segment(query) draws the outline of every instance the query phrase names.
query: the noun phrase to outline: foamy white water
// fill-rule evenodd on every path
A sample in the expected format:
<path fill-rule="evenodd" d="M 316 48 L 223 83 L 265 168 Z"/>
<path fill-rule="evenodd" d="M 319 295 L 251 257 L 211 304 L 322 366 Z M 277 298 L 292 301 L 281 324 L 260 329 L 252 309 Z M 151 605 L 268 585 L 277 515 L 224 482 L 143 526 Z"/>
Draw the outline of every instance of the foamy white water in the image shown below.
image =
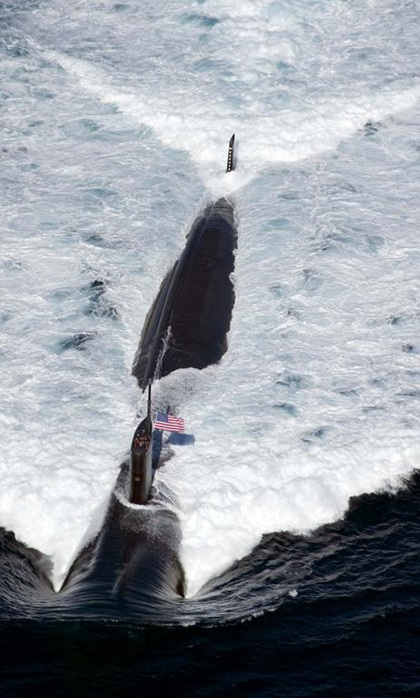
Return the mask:
<path fill-rule="evenodd" d="M 205 200 L 232 191 L 236 201 L 239 239 L 235 273 L 236 298 L 228 351 L 220 365 L 201 371 L 181 371 L 159 382 L 155 398 L 177 402 L 196 444 L 174 448 L 174 456 L 157 476 L 177 493 L 183 529 L 183 558 L 191 595 L 209 578 L 252 549 L 264 533 L 281 530 L 304 532 L 343 516 L 351 496 L 399 485 L 419 463 L 419 209 L 419 69 L 417 45 L 419 11 L 415 3 L 382 2 L 245 2 L 235 1 L 142 3 L 76 2 L 69 6 L 58 0 L 3 8 L 2 94 L 4 145 L 1 154 L 2 206 L 0 439 L 1 451 L 0 524 L 14 531 L 20 539 L 54 557 L 56 581 L 62 577 L 92 520 L 98 522 L 131 439 L 140 394 L 129 372 L 144 318 L 165 272 L 183 246 L 184 234 Z M 224 175 L 227 139 L 234 130 L 238 139 L 238 170 L 230 178 Z"/>

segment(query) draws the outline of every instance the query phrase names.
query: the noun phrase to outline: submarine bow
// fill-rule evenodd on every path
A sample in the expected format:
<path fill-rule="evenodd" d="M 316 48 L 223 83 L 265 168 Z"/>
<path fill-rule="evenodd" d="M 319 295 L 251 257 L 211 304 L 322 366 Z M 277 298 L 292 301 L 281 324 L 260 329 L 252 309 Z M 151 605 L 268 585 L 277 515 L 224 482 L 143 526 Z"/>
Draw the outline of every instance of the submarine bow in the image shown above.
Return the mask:
<path fill-rule="evenodd" d="M 234 252 L 237 240 L 233 203 L 224 197 L 207 206 L 203 214 L 196 219 L 189 234 L 182 254 L 164 279 L 154 302 L 147 316 L 132 371 L 143 391 L 154 378 L 163 377 L 180 368 L 194 368 L 201 369 L 220 360 L 227 349 L 226 337 L 229 330 L 234 298 L 234 291 L 231 275 L 234 269 Z"/>

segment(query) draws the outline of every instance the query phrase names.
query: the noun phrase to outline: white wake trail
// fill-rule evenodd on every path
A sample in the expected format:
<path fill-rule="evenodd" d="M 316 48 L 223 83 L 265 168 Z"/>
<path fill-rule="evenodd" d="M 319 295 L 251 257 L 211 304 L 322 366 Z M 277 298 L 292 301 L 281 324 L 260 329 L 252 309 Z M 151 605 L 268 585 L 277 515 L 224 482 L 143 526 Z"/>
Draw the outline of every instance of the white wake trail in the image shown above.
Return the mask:
<path fill-rule="evenodd" d="M 186 151 L 197 166 L 204 183 L 212 195 L 218 196 L 235 191 L 244 186 L 269 165 L 296 162 L 336 148 L 339 143 L 353 134 L 369 120 L 378 121 L 414 106 L 420 98 L 420 86 L 401 90 L 391 88 L 369 94 L 349 96 L 346 100 L 339 96 L 325 97 L 302 106 L 297 110 L 289 108 L 275 110 L 262 104 L 258 106 L 253 102 L 236 109 L 221 99 L 206 101 L 193 90 L 191 95 L 169 90 L 163 97 L 147 92 L 136 94 L 115 87 L 110 78 L 102 69 L 87 62 L 58 52 L 48 51 L 45 56 L 56 61 L 71 75 L 77 78 L 82 88 L 106 104 L 113 104 L 134 121 L 151 128 L 164 146 Z M 236 132 L 240 150 L 240 158 L 238 170 L 228 176 L 224 174 L 224 161 L 220 154 L 225 152 L 228 139 L 232 132 Z"/>

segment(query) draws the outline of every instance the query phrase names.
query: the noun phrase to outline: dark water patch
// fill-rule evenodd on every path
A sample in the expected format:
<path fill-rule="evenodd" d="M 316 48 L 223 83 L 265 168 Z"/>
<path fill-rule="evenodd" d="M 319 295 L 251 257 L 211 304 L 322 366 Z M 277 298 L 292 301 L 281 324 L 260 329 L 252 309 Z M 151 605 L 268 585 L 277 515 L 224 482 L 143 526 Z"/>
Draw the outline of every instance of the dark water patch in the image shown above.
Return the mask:
<path fill-rule="evenodd" d="M 367 137 L 371 137 L 375 135 L 382 124 L 379 122 L 368 121 L 364 126 L 363 131 L 364 129 L 364 135 Z"/>
<path fill-rule="evenodd" d="M 101 125 L 91 119 L 83 118 L 82 118 L 67 122 L 61 126 L 61 129 L 66 136 L 71 137 L 85 139 L 97 133 L 101 129 Z"/>
<path fill-rule="evenodd" d="M 50 579 L 52 568 L 50 559 L 38 551 L 24 545 L 16 539 L 13 533 L 0 528 L 0 617 L 9 617 L 14 618 L 20 614 L 30 617 L 36 612 L 37 604 L 37 598 L 42 604 L 46 604 L 53 594 Z"/>
<path fill-rule="evenodd" d="M 81 206 L 88 211 L 99 212 L 109 209 L 119 210 L 123 204 L 120 194 L 116 191 L 100 186 L 93 186 L 87 188 L 79 189 L 78 194 L 78 198 Z"/>
<path fill-rule="evenodd" d="M 11 313 L 7 311 L 0 311 L 0 325 L 3 325 L 7 323 L 12 317 Z"/>
<path fill-rule="evenodd" d="M 32 162 L 31 163 L 21 164 L 18 169 L 22 172 L 34 172 L 40 168 L 40 167 L 41 166 L 36 163 Z"/>
<path fill-rule="evenodd" d="M 89 119 L 81 119 L 81 124 L 84 129 L 90 133 L 98 131 L 100 129 L 100 125 L 96 122 Z"/>
<path fill-rule="evenodd" d="M 21 271 L 24 269 L 24 265 L 20 261 L 13 259 L 9 259 L 4 262 L 4 268 L 9 271 Z"/>
<path fill-rule="evenodd" d="M 293 307 L 289 307 L 286 311 L 286 316 L 289 318 L 294 318 L 298 320 L 300 320 L 302 316 L 302 314 L 294 308 Z"/>
<path fill-rule="evenodd" d="M 193 69 L 199 72 L 204 72 L 213 71 L 223 73 L 225 68 L 225 64 L 222 60 L 203 58 L 196 61 L 193 66 Z"/>
<path fill-rule="evenodd" d="M 359 390 L 357 389 L 347 388 L 349 389 L 342 388 L 338 388 L 333 391 L 335 392 L 346 397 L 352 397 L 350 398 L 358 397 L 359 395 Z"/>
<path fill-rule="evenodd" d="M 102 279 L 97 279 L 93 280 L 87 285 L 82 288 L 82 293 L 85 297 L 83 311 L 85 315 L 92 315 L 98 317 L 103 317 L 113 319 L 119 319 L 119 314 L 117 308 L 109 302 L 106 296 L 107 286 L 106 282 Z"/>
<path fill-rule="evenodd" d="M 86 238 L 86 242 L 95 246 L 102 247 L 107 247 L 109 246 L 106 242 L 103 237 L 97 234 L 91 234 Z"/>
<path fill-rule="evenodd" d="M 279 71 L 286 72 L 297 72 L 296 67 L 289 63 L 283 60 L 281 60 L 276 62 L 276 67 Z"/>
<path fill-rule="evenodd" d="M 283 287 L 281 284 L 272 284 L 269 288 L 270 291 L 273 296 L 278 299 L 282 298 L 284 294 Z"/>
<path fill-rule="evenodd" d="M 415 388 L 411 388 L 413 389 L 409 389 L 396 392 L 395 395 L 397 397 L 401 397 L 405 398 L 407 397 L 411 398 L 416 399 L 420 398 L 420 390 Z"/>
<path fill-rule="evenodd" d="M 95 199 L 110 199 L 114 198 L 118 196 L 116 192 L 105 188 L 99 187 L 93 187 L 95 188 L 86 189 L 84 193 L 89 196 Z"/>
<path fill-rule="evenodd" d="M 0 152 L 0 157 L 3 158 L 10 157 L 15 158 L 19 158 L 23 154 L 27 154 L 29 149 L 25 146 L 16 146 L 12 147 L 8 147 L 3 147 Z"/>
<path fill-rule="evenodd" d="M 33 96 L 37 99 L 42 101 L 55 99 L 56 95 L 55 93 L 45 88 L 34 88 L 32 91 Z"/>
<path fill-rule="evenodd" d="M 337 231 L 329 231 L 323 235 L 320 242 L 316 241 L 320 251 L 323 252 L 329 251 L 344 245 L 354 244 L 354 242 L 349 236 L 342 234 Z"/>
<path fill-rule="evenodd" d="M 375 254 L 384 246 L 385 242 L 383 237 L 378 235 L 369 235 L 366 239 L 367 247 L 368 251 L 375 253 Z"/>
<path fill-rule="evenodd" d="M 112 239 L 108 240 L 96 232 L 85 236 L 83 241 L 90 245 L 101 248 L 108 249 L 114 249 L 125 246 L 125 243 L 121 240 Z"/>
<path fill-rule="evenodd" d="M 416 346 L 412 343 L 407 343 L 403 345 L 402 346 L 402 350 L 404 353 L 413 354 L 417 354 L 418 352 L 418 350 Z"/>
<path fill-rule="evenodd" d="M 321 231 L 317 236 L 313 238 L 313 244 L 316 249 L 322 252 L 332 252 L 343 251 L 343 248 L 350 248 L 356 251 L 362 251 L 376 256 L 384 244 L 384 238 L 378 235 L 360 236 L 361 231 L 353 224 L 351 228 L 341 228 L 337 226 L 326 232 Z"/>
<path fill-rule="evenodd" d="M 369 383 L 375 387 L 384 388 L 385 388 L 387 384 L 387 380 L 384 378 L 380 377 L 376 377 L 369 380 Z"/>
<path fill-rule="evenodd" d="M 300 200 L 301 196 L 300 192 L 296 191 L 284 191 L 277 195 L 277 199 L 280 200 L 292 201 L 296 201 Z M 285 171 L 285 175 L 289 174 L 289 171 Z"/>
<path fill-rule="evenodd" d="M 61 302 L 71 297 L 72 297 L 74 292 L 72 288 L 69 288 L 64 287 L 56 289 L 54 291 L 50 292 L 49 296 L 52 300 Z"/>
<path fill-rule="evenodd" d="M 18 3 L 15 2 L 15 0 L 2 0 L 1 7 L 2 19 L 7 18 L 10 14 L 10 18 L 15 18 L 24 13 L 32 11 L 38 8 L 40 4 L 40 0 L 22 0 Z"/>
<path fill-rule="evenodd" d="M 408 324 L 415 321 L 419 318 L 419 314 L 418 310 L 414 309 L 413 310 L 398 314 L 392 315 L 386 318 L 385 321 L 392 326 L 399 326 Z"/>
<path fill-rule="evenodd" d="M 367 405 L 362 408 L 362 411 L 366 414 L 368 414 L 374 412 L 381 412 L 386 411 L 384 407 L 380 405 Z"/>
<path fill-rule="evenodd" d="M 189 13 L 181 15 L 181 22 L 184 24 L 193 24 L 211 29 L 219 22 L 218 18 L 195 13 Z"/>
<path fill-rule="evenodd" d="M 385 698 L 419 695 L 417 633 L 420 616 L 418 609 L 395 609 L 382 618 L 375 618 L 362 624 L 350 637 L 327 631 L 323 642 L 317 635 L 317 620 L 308 611 L 297 619 L 293 608 L 287 612 L 278 612 L 232 628 L 182 628 L 170 629 L 144 628 L 133 625 L 101 622 L 66 623 L 48 622 L 2 623 L 0 627 L 7 651 L 2 680 L 5 698 L 22 698 L 53 694 L 65 697 L 139 695 L 154 698 L 172 694 L 201 697 L 244 696 L 298 698 L 322 698 L 339 696 L 343 698 L 370 698 L 378 693 Z M 294 616 L 302 636 L 300 645 L 295 644 Z"/>
<path fill-rule="evenodd" d="M 23 37 L 5 37 L 3 36 L 0 40 L 0 48 L 1 52 L 10 57 L 15 58 L 24 58 L 30 56 L 30 46 L 28 41 Z M 0 29 L 2 23 L 0 20 Z"/>
<path fill-rule="evenodd" d="M 58 347 L 58 351 L 62 352 L 74 349 L 81 350 L 86 349 L 85 343 L 91 340 L 95 337 L 95 332 L 81 332 L 73 334 L 67 338 L 60 341 Z"/>
<path fill-rule="evenodd" d="M 289 219 L 282 217 L 276 217 L 278 218 L 268 220 L 265 224 L 264 227 L 269 230 L 282 230 L 291 226 L 291 222 Z"/>
<path fill-rule="evenodd" d="M 311 268 L 307 268 L 302 270 L 303 276 L 303 281 L 305 289 L 310 292 L 316 292 L 323 284 L 323 280 L 318 270 Z"/>
<path fill-rule="evenodd" d="M 320 251 L 324 252 L 335 246 L 338 241 L 339 243 L 338 236 L 334 233 L 330 232 L 323 235 L 322 241 L 319 243 L 319 247 Z"/>
<path fill-rule="evenodd" d="M 348 192 L 353 195 L 357 193 L 358 191 L 357 187 L 350 182 L 346 181 L 342 181 L 340 184 L 339 190 L 342 192 Z"/>
<path fill-rule="evenodd" d="M 281 403 L 277 403 L 273 406 L 282 412 L 286 415 L 288 416 L 295 417 L 298 415 L 298 411 L 295 405 L 291 403 L 283 402 Z"/>

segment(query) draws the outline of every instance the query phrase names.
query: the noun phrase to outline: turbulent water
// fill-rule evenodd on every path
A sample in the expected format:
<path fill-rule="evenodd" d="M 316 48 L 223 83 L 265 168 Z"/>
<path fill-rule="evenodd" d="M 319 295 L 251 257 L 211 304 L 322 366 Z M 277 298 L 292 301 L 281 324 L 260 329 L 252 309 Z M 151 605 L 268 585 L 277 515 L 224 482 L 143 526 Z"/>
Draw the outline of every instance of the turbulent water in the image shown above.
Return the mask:
<path fill-rule="evenodd" d="M 248 620 L 242 629 L 179 631 L 178 670 L 165 663 L 163 687 L 173 674 L 185 691 L 190 657 L 207 666 L 204 695 L 212 694 L 211 644 L 236 661 L 236 674 L 214 686 L 214 692 L 265 695 L 361 695 L 368 685 L 381 685 L 385 696 L 417 691 L 414 650 L 419 608 L 418 482 L 412 477 L 420 457 L 419 267 L 420 83 L 420 4 L 414 0 L 189 0 L 114 3 L 107 0 L 16 0 L 0 3 L 1 143 L 0 526 L 51 560 L 49 575 L 57 589 L 79 549 L 98 529 L 144 403 L 130 370 L 143 322 L 164 276 L 179 254 L 193 219 L 213 197 L 228 195 L 234 200 L 238 237 L 234 276 L 235 300 L 227 352 L 220 364 L 203 370 L 183 369 L 161 380 L 155 390 L 156 405 L 172 403 L 183 417 L 195 443 L 166 446 L 167 463 L 156 472 L 156 496 L 171 492 L 170 509 L 181 521 L 181 559 L 186 575 L 188 600 L 151 616 L 158 625 L 213 625 Z M 40 618 L 33 635 L 58 632 L 47 624 L 67 615 L 51 590 L 44 602 L 24 586 L 19 600 L 4 592 L 8 632 L 17 637 L 25 626 L 13 618 Z M 360 661 L 369 636 L 374 670 L 350 674 L 354 683 L 340 689 L 339 672 Z M 238 142 L 236 172 L 225 175 L 227 141 L 234 131 Z M 175 635 L 154 636 L 157 653 L 161 637 L 168 658 Z M 248 676 L 248 664 L 258 656 L 260 673 Z M 292 682 L 296 671 L 307 683 L 306 693 Z M 117 631 L 102 625 L 95 633 L 113 638 Z M 392 655 L 386 669 L 380 667 L 380 651 Z M 135 629 L 119 639 L 127 650 Z M 283 652 L 280 658 L 267 649 L 272 643 Z M 319 685 L 309 672 L 318 664 Z M 196 691 L 200 675 L 189 672 Z M 158 670 L 149 651 L 150 673 Z"/>

